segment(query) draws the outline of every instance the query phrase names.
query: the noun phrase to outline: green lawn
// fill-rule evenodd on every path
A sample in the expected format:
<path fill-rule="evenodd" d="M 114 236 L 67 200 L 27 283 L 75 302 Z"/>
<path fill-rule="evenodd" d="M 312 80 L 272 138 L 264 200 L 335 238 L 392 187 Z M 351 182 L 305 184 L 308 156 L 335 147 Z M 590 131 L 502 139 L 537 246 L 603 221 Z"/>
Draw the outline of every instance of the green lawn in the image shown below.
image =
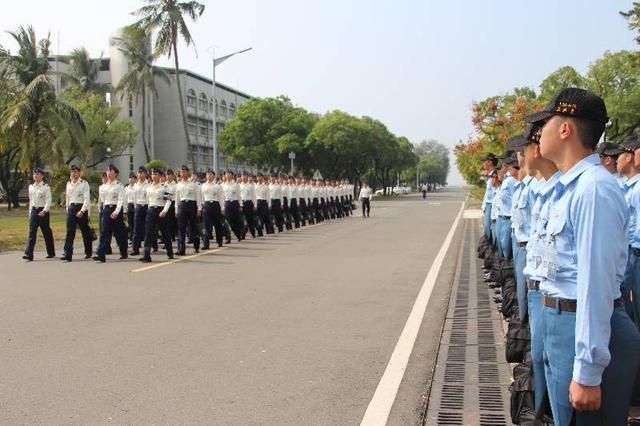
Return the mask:
<path fill-rule="evenodd" d="M 24 250 L 28 235 L 29 225 L 29 221 L 25 209 L 24 214 L 18 216 L 0 215 L 0 251 Z M 57 247 L 64 241 L 66 230 L 66 215 L 62 212 L 54 212 L 51 217 L 51 226 Z M 44 241 L 39 230 L 35 248 L 44 248 Z"/>

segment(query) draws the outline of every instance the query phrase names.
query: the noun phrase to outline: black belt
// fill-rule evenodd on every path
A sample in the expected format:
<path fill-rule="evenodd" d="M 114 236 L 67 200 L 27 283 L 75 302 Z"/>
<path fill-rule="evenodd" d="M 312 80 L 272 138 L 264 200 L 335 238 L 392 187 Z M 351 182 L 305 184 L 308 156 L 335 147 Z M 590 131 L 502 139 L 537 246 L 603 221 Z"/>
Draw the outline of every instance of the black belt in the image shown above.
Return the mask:
<path fill-rule="evenodd" d="M 32 210 L 36 210 L 40 211 L 44 209 L 44 207 L 32 207 Z"/>
<path fill-rule="evenodd" d="M 114 208 L 118 206 L 115 204 L 106 204 L 102 207 L 105 207 Z"/>
<path fill-rule="evenodd" d="M 539 290 L 540 281 L 534 280 L 527 280 L 527 288 L 530 290 Z"/>
<path fill-rule="evenodd" d="M 135 206 L 136 208 L 143 207 L 148 207 L 148 204 L 136 204 Z"/>
<path fill-rule="evenodd" d="M 497 216 L 502 219 L 506 219 L 510 220 L 511 218 L 511 216 L 501 215 Z"/>
<path fill-rule="evenodd" d="M 128 203 L 128 206 L 132 205 L 135 206 L 135 203 Z"/>
<path fill-rule="evenodd" d="M 84 204 L 82 203 L 70 203 L 70 206 L 81 206 Z"/>
<path fill-rule="evenodd" d="M 194 203 L 197 201 L 193 200 L 181 200 L 181 203 Z"/>
<path fill-rule="evenodd" d="M 217 201 L 205 201 L 205 204 L 218 204 L 219 206 L 219 202 Z"/>
<path fill-rule="evenodd" d="M 517 245 L 517 247 L 522 248 L 526 247 L 527 246 L 527 242 L 518 242 Z"/>
<path fill-rule="evenodd" d="M 577 306 L 577 300 L 558 299 L 545 295 L 543 295 L 542 299 L 543 305 L 552 308 L 556 309 L 560 312 L 576 312 Z M 624 307 L 624 302 L 622 298 L 618 298 L 613 301 L 614 307 Z"/>

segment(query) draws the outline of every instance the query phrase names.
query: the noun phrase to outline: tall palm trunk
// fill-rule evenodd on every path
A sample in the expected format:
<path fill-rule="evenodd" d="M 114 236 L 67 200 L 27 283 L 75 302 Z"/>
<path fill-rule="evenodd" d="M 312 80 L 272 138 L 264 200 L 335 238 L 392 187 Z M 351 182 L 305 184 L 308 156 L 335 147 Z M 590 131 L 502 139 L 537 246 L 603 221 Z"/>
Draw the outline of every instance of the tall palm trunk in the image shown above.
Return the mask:
<path fill-rule="evenodd" d="M 191 168 L 195 173 L 196 167 L 196 158 L 195 151 L 191 147 L 189 134 L 187 124 L 187 120 L 185 111 L 179 72 L 179 64 L 177 46 L 177 36 L 174 36 L 173 41 L 173 47 L 175 68 L 176 84 L 177 89 L 178 93 L 180 107 L 187 147 L 187 152 L 190 154 Z"/>
<path fill-rule="evenodd" d="M 147 164 L 151 161 L 151 157 L 148 149 L 147 142 L 146 134 L 147 130 L 146 125 L 146 90 L 144 84 L 141 91 L 142 101 L 142 121 L 141 119 L 142 127 L 142 140 Z"/>

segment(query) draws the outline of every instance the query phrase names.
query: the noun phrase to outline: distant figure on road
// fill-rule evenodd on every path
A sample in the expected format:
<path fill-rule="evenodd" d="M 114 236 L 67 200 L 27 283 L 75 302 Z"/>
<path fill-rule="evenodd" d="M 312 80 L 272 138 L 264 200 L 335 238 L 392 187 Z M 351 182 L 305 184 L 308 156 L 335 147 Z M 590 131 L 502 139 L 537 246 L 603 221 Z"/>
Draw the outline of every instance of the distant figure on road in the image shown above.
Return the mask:
<path fill-rule="evenodd" d="M 363 181 L 363 185 L 360 191 L 359 200 L 361 201 L 363 218 L 369 217 L 370 209 L 370 199 L 373 193 L 372 189 L 369 186 L 367 181 Z"/>
<path fill-rule="evenodd" d="M 36 167 L 33 172 L 33 177 L 34 183 L 29 186 L 29 233 L 28 240 L 23 259 L 29 261 L 33 261 L 34 255 L 34 250 L 36 239 L 37 229 L 40 228 L 44 238 L 47 252 L 47 258 L 53 258 L 55 254 L 53 235 L 50 226 L 50 218 L 49 211 L 51 203 L 51 191 L 49 186 L 43 181 L 44 173 L 43 169 Z"/>
<path fill-rule="evenodd" d="M 422 188 L 423 199 L 426 199 L 426 195 L 428 190 L 428 186 L 426 183 L 422 185 L 421 190 Z"/>

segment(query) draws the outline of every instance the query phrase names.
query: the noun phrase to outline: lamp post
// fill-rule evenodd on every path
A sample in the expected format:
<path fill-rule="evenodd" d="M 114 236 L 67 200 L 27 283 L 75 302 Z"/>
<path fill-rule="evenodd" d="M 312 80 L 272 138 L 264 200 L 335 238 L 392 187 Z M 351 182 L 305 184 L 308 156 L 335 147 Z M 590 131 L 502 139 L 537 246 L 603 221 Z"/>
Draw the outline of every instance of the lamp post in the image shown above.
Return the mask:
<path fill-rule="evenodd" d="M 215 72 L 216 66 L 220 64 L 228 59 L 234 55 L 246 52 L 253 49 L 251 47 L 217 58 L 215 56 L 215 47 L 210 47 L 212 55 L 212 72 L 213 76 L 212 81 L 212 89 L 214 106 L 213 111 L 213 166 L 214 170 L 218 171 L 218 156 L 217 133 L 217 107 L 215 94 L 216 92 L 216 85 Z"/>

